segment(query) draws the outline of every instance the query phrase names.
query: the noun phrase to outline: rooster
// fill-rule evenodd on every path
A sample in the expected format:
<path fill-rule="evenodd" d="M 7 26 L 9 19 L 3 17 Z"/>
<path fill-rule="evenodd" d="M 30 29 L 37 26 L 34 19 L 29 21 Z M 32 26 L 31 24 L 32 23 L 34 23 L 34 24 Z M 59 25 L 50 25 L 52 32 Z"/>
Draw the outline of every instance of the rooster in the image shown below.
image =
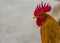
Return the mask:
<path fill-rule="evenodd" d="M 58 22 L 51 16 L 46 12 L 50 12 L 52 8 L 51 7 L 49 4 L 45 3 L 44 2 L 44 5 L 42 1 L 41 4 L 37 5 L 37 6 L 34 12 L 34 17 L 32 17 L 37 19 L 36 22 L 37 26 L 40 27 L 41 27 L 40 30 L 42 43 L 60 43 L 60 27 Z"/>

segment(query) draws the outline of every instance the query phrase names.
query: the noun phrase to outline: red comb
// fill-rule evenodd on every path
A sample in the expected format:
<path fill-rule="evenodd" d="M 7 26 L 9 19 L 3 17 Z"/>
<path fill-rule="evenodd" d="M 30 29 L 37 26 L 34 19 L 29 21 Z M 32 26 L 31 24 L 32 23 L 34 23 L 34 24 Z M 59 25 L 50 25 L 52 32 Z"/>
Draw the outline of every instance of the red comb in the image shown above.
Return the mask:
<path fill-rule="evenodd" d="M 38 5 L 37 6 L 34 12 L 35 17 L 36 16 L 42 12 L 49 12 L 51 9 L 51 7 L 48 2 L 48 4 L 45 3 L 44 5 L 42 1 L 40 6 L 40 4 Z"/>

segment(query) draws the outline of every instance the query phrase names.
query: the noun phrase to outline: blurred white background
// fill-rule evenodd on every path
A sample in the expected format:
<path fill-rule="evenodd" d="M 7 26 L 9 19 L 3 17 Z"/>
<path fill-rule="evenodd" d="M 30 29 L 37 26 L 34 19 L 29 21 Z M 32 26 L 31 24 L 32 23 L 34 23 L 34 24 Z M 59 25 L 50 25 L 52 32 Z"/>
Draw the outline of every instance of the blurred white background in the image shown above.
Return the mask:
<path fill-rule="evenodd" d="M 33 19 L 33 14 L 34 10 L 38 3 L 39 5 L 41 1 L 42 0 L 0 0 L 0 43 L 41 43 L 40 33 L 40 29 L 36 26 L 35 21 L 35 19 Z M 43 2 L 45 2 L 49 3 L 52 7 L 56 4 L 59 2 L 52 0 L 50 0 L 46 1 L 48 0 L 43 0 Z"/>

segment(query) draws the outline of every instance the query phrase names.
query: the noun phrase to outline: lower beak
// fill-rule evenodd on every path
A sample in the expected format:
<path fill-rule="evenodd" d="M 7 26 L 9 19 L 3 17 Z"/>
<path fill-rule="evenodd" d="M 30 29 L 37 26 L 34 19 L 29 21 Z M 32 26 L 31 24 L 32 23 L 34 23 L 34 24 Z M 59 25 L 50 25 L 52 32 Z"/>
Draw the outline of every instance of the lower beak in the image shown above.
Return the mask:
<path fill-rule="evenodd" d="M 33 18 L 36 18 L 36 16 L 33 16 Z"/>

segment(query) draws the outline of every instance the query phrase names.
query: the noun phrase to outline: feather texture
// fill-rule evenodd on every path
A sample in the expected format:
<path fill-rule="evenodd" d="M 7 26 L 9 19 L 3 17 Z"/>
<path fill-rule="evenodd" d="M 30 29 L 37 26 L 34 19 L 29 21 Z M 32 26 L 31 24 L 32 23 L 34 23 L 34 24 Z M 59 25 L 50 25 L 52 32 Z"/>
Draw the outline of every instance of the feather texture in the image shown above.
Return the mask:
<path fill-rule="evenodd" d="M 56 20 L 52 17 L 49 15 L 47 18 L 47 19 L 43 24 L 40 30 L 41 30 L 41 35 L 42 43 L 60 43 L 60 27 Z"/>

